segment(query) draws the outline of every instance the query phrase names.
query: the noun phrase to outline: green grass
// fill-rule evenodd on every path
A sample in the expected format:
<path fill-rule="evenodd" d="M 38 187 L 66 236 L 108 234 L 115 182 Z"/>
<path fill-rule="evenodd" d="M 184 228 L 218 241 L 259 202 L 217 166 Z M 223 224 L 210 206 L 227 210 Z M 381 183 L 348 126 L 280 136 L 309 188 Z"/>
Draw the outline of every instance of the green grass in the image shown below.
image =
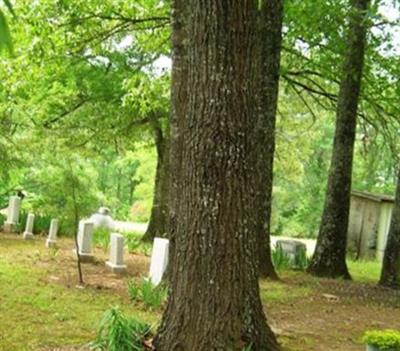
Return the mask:
<path fill-rule="evenodd" d="M 312 288 L 310 287 L 289 284 L 282 282 L 262 281 L 260 284 L 261 293 L 261 297 L 263 302 L 276 302 L 287 303 L 295 300 L 301 298 L 306 297 L 312 294 Z"/>
<path fill-rule="evenodd" d="M 348 267 L 351 275 L 354 281 L 368 283 L 377 283 L 380 277 L 381 269 L 381 263 L 377 261 L 359 261 L 347 260 Z"/>
<path fill-rule="evenodd" d="M 152 324 L 156 323 L 159 317 L 158 312 L 151 312 L 143 309 L 139 309 L 112 291 L 98 290 L 89 287 L 81 288 L 73 286 L 69 288 L 60 284 L 50 283 L 46 279 L 49 274 L 49 270 L 40 266 L 41 260 L 51 260 L 51 253 L 42 248 L 42 242 L 37 242 L 28 243 L 21 240 L 9 240 L 2 238 L 0 233 L 0 350 L 8 351 L 15 350 L 21 351 L 30 350 L 39 350 L 45 347 L 59 347 L 77 345 L 85 345 L 94 338 L 104 311 L 114 306 L 119 306 L 123 312 L 140 320 Z M 63 267 L 54 267 L 54 274 Z M 58 264 L 54 259 L 54 265 Z"/>

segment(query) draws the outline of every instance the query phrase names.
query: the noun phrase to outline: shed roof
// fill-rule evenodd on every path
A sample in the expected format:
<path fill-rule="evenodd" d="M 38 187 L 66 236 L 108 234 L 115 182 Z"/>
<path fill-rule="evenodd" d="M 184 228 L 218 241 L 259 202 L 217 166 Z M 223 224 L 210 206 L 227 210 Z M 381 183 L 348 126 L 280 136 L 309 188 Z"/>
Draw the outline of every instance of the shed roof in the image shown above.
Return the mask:
<path fill-rule="evenodd" d="M 394 196 L 383 194 L 378 194 L 367 192 L 360 191 L 356 190 L 353 190 L 351 194 L 352 194 L 352 196 L 363 198 L 378 202 L 387 202 L 394 203 L 395 199 Z"/>

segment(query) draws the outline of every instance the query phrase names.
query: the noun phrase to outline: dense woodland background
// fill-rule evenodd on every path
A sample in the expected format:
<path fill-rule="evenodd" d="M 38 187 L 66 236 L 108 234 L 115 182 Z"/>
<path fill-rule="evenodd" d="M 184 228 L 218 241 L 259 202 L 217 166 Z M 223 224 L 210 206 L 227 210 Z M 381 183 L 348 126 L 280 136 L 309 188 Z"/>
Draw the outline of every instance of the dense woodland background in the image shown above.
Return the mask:
<path fill-rule="evenodd" d="M 25 211 L 33 210 L 47 217 L 58 216 L 64 219 L 67 232 L 71 232 L 73 207 L 70 187 L 77 187 L 80 216 L 86 216 L 102 205 L 110 207 L 115 218 L 136 221 L 148 221 L 151 213 L 157 162 L 157 149 L 168 135 L 170 73 L 169 50 L 170 43 L 169 3 L 146 0 L 127 5 L 122 1 L 107 2 L 93 1 L 19 1 L 14 5 L 15 18 L 4 8 L 13 38 L 13 54 L 1 55 L 0 120 L 0 207 L 6 207 L 8 195 L 22 189 L 26 194 L 23 207 Z M 343 31 L 348 6 L 347 1 L 288 1 L 285 5 L 281 75 L 276 136 L 277 142 L 273 196 L 272 233 L 316 238 L 322 211 L 334 129 L 334 114 L 341 60 L 344 48 Z M 353 189 L 390 194 L 394 193 L 396 178 L 396 158 L 398 143 L 394 138 L 398 131 L 399 57 L 399 49 L 396 42 L 397 3 L 376 1 L 370 6 L 372 29 L 369 33 L 353 170 Z"/>

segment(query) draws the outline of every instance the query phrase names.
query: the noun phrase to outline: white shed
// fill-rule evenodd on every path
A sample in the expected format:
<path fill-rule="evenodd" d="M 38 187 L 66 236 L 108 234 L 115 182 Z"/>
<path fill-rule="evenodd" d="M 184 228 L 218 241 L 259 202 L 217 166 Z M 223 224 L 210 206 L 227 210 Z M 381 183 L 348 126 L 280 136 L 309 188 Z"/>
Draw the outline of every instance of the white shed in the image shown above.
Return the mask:
<path fill-rule="evenodd" d="M 388 195 L 374 194 L 366 192 L 356 191 L 352 191 L 348 233 L 348 251 L 352 253 L 357 259 L 371 259 L 376 258 L 382 262 L 388 234 L 394 203 L 394 197 Z"/>

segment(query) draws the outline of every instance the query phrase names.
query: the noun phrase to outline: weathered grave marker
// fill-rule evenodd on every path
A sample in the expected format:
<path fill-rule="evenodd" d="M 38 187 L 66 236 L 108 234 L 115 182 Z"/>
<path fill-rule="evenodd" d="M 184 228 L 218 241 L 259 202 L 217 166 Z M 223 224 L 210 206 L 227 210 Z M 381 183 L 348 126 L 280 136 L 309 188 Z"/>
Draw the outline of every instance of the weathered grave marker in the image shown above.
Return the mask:
<path fill-rule="evenodd" d="M 299 241 L 293 240 L 278 240 L 276 243 L 276 249 L 282 251 L 282 253 L 288 257 L 291 265 L 295 268 L 300 267 L 302 263 L 301 260 L 306 259 L 307 255 L 307 248 L 305 244 Z"/>
<path fill-rule="evenodd" d="M 89 262 L 93 260 L 92 248 L 91 247 L 93 230 L 94 226 L 93 222 L 85 220 L 81 220 L 79 224 L 78 234 L 77 238 L 79 250 L 79 255 L 81 262 Z"/>
<path fill-rule="evenodd" d="M 169 244 L 169 240 L 161 238 L 155 238 L 154 240 L 152 252 L 149 277 L 151 282 L 155 285 L 158 285 L 162 281 L 163 275 L 167 267 L 168 261 Z"/>
<path fill-rule="evenodd" d="M 51 247 L 56 247 L 57 235 L 58 233 L 59 223 L 58 219 L 52 219 L 51 222 L 48 237 L 46 241 L 46 247 L 50 248 Z"/>
<path fill-rule="evenodd" d="M 7 212 L 7 219 L 5 223 L 4 224 L 4 231 L 7 232 L 11 233 L 15 232 L 17 223 L 18 223 L 19 219 L 19 214 L 21 202 L 21 199 L 17 196 L 11 196 L 9 200 L 9 204 Z"/>
<path fill-rule="evenodd" d="M 35 216 L 34 214 L 30 213 L 27 217 L 25 230 L 23 234 L 23 239 L 26 240 L 31 240 L 34 238 L 33 231 L 34 222 Z"/>
<path fill-rule="evenodd" d="M 124 247 L 124 237 L 120 234 L 116 233 L 112 233 L 110 240 L 110 259 L 106 262 L 106 266 L 114 273 L 124 273 L 126 270 L 126 266 L 123 259 Z"/>

